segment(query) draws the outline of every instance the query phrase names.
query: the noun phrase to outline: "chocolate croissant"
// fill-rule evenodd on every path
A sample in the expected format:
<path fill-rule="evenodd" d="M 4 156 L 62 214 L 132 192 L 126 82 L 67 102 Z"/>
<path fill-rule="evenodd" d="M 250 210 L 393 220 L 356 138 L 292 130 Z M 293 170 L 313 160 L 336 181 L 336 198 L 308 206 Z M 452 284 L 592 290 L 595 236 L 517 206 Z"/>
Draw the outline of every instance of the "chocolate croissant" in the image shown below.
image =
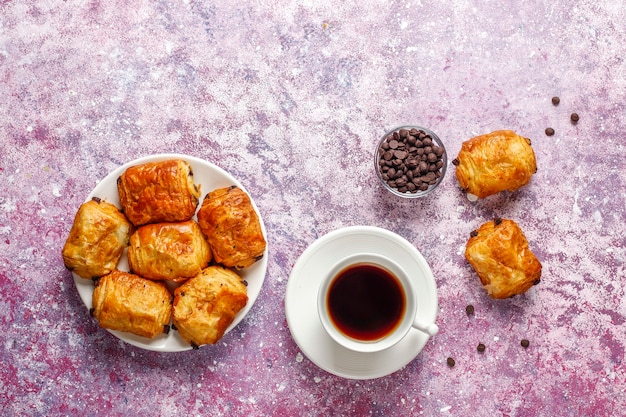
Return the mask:
<path fill-rule="evenodd" d="M 174 291 L 173 311 L 172 315 L 173 323 L 182 338 L 195 348 L 205 344 L 214 344 L 221 338 L 234 319 L 237 314 L 248 302 L 247 289 L 238 275 L 232 270 L 219 266 L 211 266 L 204 269 L 200 274 L 184 283 Z"/>
<path fill-rule="evenodd" d="M 210 245 L 214 259 L 218 264 L 239 269 L 248 267 L 263 257 L 266 245 L 259 218 L 248 195 L 236 186 L 214 190 L 205 197 L 197 214 L 198 222 Z"/>
<path fill-rule="evenodd" d="M 183 222 L 147 224 L 138 228 L 130 237 L 130 245 L 128 251 L 128 263 L 131 271 L 145 278 L 155 280 L 182 281 L 195 276 L 211 262 L 211 252 L 208 244 L 197 223 L 193 220 Z"/>
<path fill-rule="evenodd" d="M 171 316 L 171 307 L 172 297 L 166 286 L 162 283 L 151 281 L 130 273 L 116 270 L 98 280 L 97 279 L 92 298 L 93 306 L 91 312 L 102 328 L 132 333 L 143 337 L 152 338 L 169 331 L 169 324 Z"/>
<path fill-rule="evenodd" d="M 76 214 L 68 237 L 62 250 L 62 254 L 65 266 L 82 278 L 89 279 L 105 275 L 115 269 L 124 249 L 129 244 L 129 237 L 132 229 L 132 225 L 117 207 L 105 201 L 95 198 L 82 204 Z"/>
<path fill-rule="evenodd" d="M 484 288 L 492 298 L 500 299 L 509 297 L 526 292 L 529 288 L 538 283 L 541 277 L 542 265 L 530 249 L 529 244 L 522 230 L 513 220 L 503 219 L 498 219 L 484 223 L 476 230 L 472 232 L 466 246 L 465 257 L 478 275 Z"/>
<path fill-rule="evenodd" d="M 462 190 L 479 198 L 483 198 L 505 190 L 514 191 L 529 183 L 531 177 L 537 170 L 536 159 L 530 140 L 521 136 L 510 130 L 500 130 L 487 134 L 478 136 L 463 142 L 460 152 L 453 162 L 456 167 L 456 176 Z"/>
<path fill-rule="evenodd" d="M 120 201 L 123 211 L 131 222 L 137 226 L 150 223 L 186 221 L 192 218 L 198 205 L 200 193 L 200 186 L 194 183 L 192 170 L 189 163 L 182 160 L 175 159 L 157 162 L 151 162 L 128 168 L 117 180 L 117 184 Z"/>

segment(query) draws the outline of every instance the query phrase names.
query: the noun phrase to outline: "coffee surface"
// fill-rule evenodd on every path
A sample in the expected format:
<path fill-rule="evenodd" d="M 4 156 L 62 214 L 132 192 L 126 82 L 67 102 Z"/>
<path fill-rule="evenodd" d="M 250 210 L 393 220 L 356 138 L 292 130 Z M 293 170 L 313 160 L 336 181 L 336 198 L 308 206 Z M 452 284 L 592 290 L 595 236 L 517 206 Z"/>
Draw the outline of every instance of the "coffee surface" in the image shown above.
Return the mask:
<path fill-rule="evenodd" d="M 327 298 L 327 307 L 331 320 L 337 329 L 345 335 L 356 340 L 367 341 L 375 341 L 388 335 L 397 327 L 401 320 L 405 309 L 405 296 L 401 284 L 395 276 L 386 270 L 378 266 L 369 264 L 357 264 L 344 269 L 336 276 L 331 284 Z"/>

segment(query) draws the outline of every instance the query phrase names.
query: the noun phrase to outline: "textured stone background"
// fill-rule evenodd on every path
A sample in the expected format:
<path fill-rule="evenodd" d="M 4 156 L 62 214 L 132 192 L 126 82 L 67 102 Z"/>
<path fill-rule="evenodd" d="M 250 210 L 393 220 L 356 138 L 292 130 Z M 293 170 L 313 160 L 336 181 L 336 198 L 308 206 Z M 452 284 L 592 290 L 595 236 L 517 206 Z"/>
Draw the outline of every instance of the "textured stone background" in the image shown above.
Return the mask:
<path fill-rule="evenodd" d="M 619 416 L 626 405 L 625 350 L 626 167 L 625 156 L 626 106 L 626 5 L 612 0 L 498 2 L 494 1 L 237 1 L 20 1 L 0 0 L 0 263 L 0 321 L 0 406 L 3 415 L 142 415 L 306 416 L 329 415 L 400 416 Z M 233 173 L 252 194 L 265 220 L 270 248 L 269 268 L 263 289 L 249 316 L 217 345 L 183 353 L 156 353 L 129 346 L 96 326 L 83 305 L 59 255 L 77 207 L 108 172 L 137 157 L 164 152 L 179 152 L 203 158 Z M 439 333 L 405 369 L 376 380 L 355 381 L 334 377 L 309 362 L 292 340 L 284 315 L 284 294 L 290 271 L 302 251 L 322 234 L 348 225 L 373 225 L 390 229 L 414 243 L 430 264 L 439 286 Z M 401 201 L 384 192 L 376 182 L 371 152 L 384 130 L 407 122 L 432 128 L 443 140 L 453 158 L 466 138 L 506 127 L 532 139 L 540 168 L 527 188 L 470 204 L 460 193 L 451 167 L 440 189 L 420 201 Z M 543 282 L 523 296 L 503 301 L 489 300 L 462 255 L 469 232 L 495 215 L 518 221 L 543 265 Z M 477 311 L 468 319 L 465 306 L 472 302 Z M 568 121 L 572 111 L 580 114 L 578 125 Z M 476 354 L 476 343 L 486 343 L 485 354 Z M 449 355 L 457 360 L 454 369 L 445 364 Z M 557 133 L 550 138 L 543 133 L 550 125 Z M 530 339 L 530 348 L 520 348 L 521 338 Z M 554 107 L 549 99 L 560 95 L 561 105 Z"/>

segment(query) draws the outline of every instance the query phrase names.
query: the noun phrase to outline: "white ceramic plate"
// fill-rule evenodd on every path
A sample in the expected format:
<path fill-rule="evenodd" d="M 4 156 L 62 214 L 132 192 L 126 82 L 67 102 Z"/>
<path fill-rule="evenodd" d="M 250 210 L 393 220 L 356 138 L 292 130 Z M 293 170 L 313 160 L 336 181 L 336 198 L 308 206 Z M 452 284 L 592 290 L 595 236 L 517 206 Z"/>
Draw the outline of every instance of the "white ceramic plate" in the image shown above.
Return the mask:
<path fill-rule="evenodd" d="M 412 328 L 404 339 L 389 349 L 374 353 L 353 352 L 336 343 L 325 331 L 318 316 L 317 305 L 318 288 L 323 278 L 337 261 L 348 256 L 364 252 L 381 254 L 394 260 L 410 274 L 416 285 L 418 316 L 428 323 L 434 323 L 437 315 L 438 303 L 436 283 L 429 266 L 418 250 L 406 240 L 394 233 L 384 229 L 368 226 L 355 226 L 336 230 L 318 239 L 302 253 L 291 272 L 287 286 L 285 302 L 287 322 L 293 338 L 303 353 L 316 365 L 328 372 L 341 377 L 352 379 L 372 379 L 388 375 L 404 367 L 420 353 L 428 340 L 428 335 L 418 330 Z"/>
<path fill-rule="evenodd" d="M 207 193 L 215 189 L 235 185 L 247 192 L 243 186 L 229 173 L 211 163 L 195 157 L 177 154 L 159 154 L 141 158 L 130 162 L 118 168 L 105 177 L 88 196 L 87 201 L 94 197 L 98 197 L 120 208 L 117 186 L 117 179 L 128 167 L 150 162 L 172 159 L 183 159 L 191 164 L 195 183 L 201 186 L 200 204 Z M 184 341 L 175 330 L 152 339 L 141 337 L 130 333 L 108 330 L 120 339 L 132 345 L 152 351 L 173 352 L 189 350 L 191 346 Z M 265 278 L 268 260 L 268 249 L 266 248 L 263 258 L 250 267 L 237 272 L 247 282 L 248 300 L 246 305 L 237 315 L 225 334 L 234 328 L 246 315 L 252 307 L 259 294 Z M 73 274 L 76 287 L 83 302 L 89 310 L 92 306 L 93 282 Z M 125 251 L 118 265 L 118 269 L 128 272 L 128 263 Z M 253 206 L 259 216 L 263 235 L 267 237 L 266 230 L 258 209 L 252 200 Z"/>

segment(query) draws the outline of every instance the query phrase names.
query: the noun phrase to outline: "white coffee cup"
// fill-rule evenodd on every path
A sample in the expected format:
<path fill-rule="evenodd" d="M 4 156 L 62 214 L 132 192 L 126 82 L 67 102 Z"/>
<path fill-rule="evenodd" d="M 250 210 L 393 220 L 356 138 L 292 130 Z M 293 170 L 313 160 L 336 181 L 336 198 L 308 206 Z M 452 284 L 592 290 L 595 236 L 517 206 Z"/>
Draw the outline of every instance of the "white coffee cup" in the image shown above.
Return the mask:
<path fill-rule="evenodd" d="M 433 323 L 424 323 L 417 315 L 417 297 L 414 284 L 410 277 L 402 267 L 388 257 L 370 253 L 363 253 L 346 257 L 334 265 L 322 281 L 318 293 L 318 314 L 324 328 L 333 340 L 347 349 L 359 352 L 375 352 L 387 349 L 400 342 L 413 327 L 433 337 L 438 331 L 438 326 Z"/>

